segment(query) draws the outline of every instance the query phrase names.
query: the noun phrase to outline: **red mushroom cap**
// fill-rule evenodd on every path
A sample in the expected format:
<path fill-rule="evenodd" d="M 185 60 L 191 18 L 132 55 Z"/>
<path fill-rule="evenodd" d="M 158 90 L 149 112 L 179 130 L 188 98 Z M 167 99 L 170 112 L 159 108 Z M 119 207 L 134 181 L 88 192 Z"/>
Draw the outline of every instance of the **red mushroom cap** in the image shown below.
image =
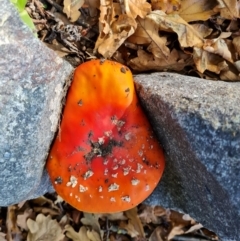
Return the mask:
<path fill-rule="evenodd" d="M 149 196 L 158 183 L 162 175 L 165 165 L 163 152 L 139 103 L 134 87 L 132 75 L 129 69 L 121 64 L 110 61 L 93 60 L 80 65 L 75 72 L 72 84 L 68 93 L 59 133 L 52 146 L 47 163 L 47 169 L 54 187 L 58 194 L 67 202 L 77 209 L 87 212 L 100 213 L 107 213 L 123 211 L 136 206 Z"/>

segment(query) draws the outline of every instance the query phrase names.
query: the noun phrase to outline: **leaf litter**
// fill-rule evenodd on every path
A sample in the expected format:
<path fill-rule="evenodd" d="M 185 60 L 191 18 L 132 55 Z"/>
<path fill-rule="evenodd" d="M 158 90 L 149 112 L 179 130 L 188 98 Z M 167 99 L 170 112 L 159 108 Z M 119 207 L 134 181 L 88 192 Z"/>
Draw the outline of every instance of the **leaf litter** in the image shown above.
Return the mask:
<path fill-rule="evenodd" d="M 29 0 L 27 4 L 26 9 L 36 26 L 38 37 L 49 47 L 75 66 L 89 59 L 102 57 L 118 61 L 130 67 L 135 74 L 148 71 L 168 71 L 213 80 L 240 81 L 240 47 L 239 43 L 240 35 L 240 21 L 239 14 L 240 0 L 119 0 Z"/>
<path fill-rule="evenodd" d="M 0 241 L 10 240 L 15 241 L 85 241 L 170 241 L 182 241 L 186 240 L 197 241 L 215 241 L 219 240 L 216 234 L 206 229 L 199 223 L 193 219 L 187 214 L 183 214 L 170 209 L 166 209 L 160 206 L 151 206 L 142 204 L 130 210 L 123 212 L 108 214 L 95 214 L 82 212 L 75 209 L 63 201 L 54 202 L 58 199 L 57 194 L 46 194 L 45 196 L 32 200 L 26 201 L 22 206 L 14 205 L 0 209 Z M 43 213 L 43 210 L 49 210 L 49 213 Z"/>

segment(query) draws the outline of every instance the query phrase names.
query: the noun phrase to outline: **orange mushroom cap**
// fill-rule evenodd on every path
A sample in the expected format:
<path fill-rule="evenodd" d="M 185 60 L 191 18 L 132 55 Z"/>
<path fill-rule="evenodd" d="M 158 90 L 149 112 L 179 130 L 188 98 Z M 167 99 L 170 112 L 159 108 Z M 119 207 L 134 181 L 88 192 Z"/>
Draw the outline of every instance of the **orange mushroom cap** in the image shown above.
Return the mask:
<path fill-rule="evenodd" d="M 76 68 L 72 84 L 68 93 L 60 129 L 51 149 L 47 163 L 47 169 L 54 187 L 58 194 L 67 202 L 79 210 L 95 213 L 109 213 L 127 210 L 139 204 L 151 194 L 161 178 L 165 165 L 163 152 L 139 103 L 134 87 L 133 77 L 129 69 L 121 64 L 110 61 L 94 60 L 85 63 Z"/>

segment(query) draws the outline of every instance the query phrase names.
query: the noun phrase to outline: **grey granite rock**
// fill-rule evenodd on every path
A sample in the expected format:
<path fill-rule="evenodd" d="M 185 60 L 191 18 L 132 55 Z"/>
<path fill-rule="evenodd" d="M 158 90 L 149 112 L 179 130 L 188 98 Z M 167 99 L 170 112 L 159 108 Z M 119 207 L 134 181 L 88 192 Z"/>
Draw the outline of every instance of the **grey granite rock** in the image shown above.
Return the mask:
<path fill-rule="evenodd" d="M 4 206 L 19 202 L 26 199 L 32 198 L 44 193 L 50 189 L 47 173 L 43 172 L 46 156 L 57 127 L 61 108 L 61 99 L 66 93 L 64 85 L 72 70 L 71 66 L 60 58 L 52 51 L 46 48 L 31 32 L 21 21 L 15 8 L 8 0 L 0 0 L 0 105 L 0 206 Z"/>
<path fill-rule="evenodd" d="M 146 203 L 165 206 L 188 214 L 208 228 L 214 231 L 225 241 L 240 241 L 240 235 L 240 122 L 240 83 L 231 83 L 216 81 L 211 81 L 168 73 L 155 73 L 148 75 L 139 75 L 135 77 L 137 90 L 141 101 L 149 116 L 156 133 L 166 152 L 167 160 L 165 172 L 159 185 Z"/>

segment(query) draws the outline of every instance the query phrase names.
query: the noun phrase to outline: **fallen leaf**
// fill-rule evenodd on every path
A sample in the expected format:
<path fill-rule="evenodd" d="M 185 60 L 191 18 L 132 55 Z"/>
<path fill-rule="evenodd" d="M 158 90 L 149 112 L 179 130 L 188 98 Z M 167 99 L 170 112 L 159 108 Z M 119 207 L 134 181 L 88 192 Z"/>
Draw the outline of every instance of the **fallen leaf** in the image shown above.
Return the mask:
<path fill-rule="evenodd" d="M 122 229 L 126 230 L 127 232 L 132 238 L 137 237 L 140 235 L 138 231 L 135 229 L 134 225 L 130 222 L 124 221 L 120 221 L 119 224 L 119 228 Z"/>
<path fill-rule="evenodd" d="M 155 207 L 154 206 L 142 205 L 139 211 L 139 217 L 142 223 L 145 224 L 151 223 L 156 224 L 160 224 L 162 222 L 161 217 L 165 215 L 165 209 L 164 209 L 160 207 L 161 211 L 160 213 L 159 211 L 157 216 L 155 210 L 158 209 L 159 206 Z"/>
<path fill-rule="evenodd" d="M 6 238 L 6 234 L 2 233 L 1 231 L 0 234 L 0 241 L 7 241 Z"/>
<path fill-rule="evenodd" d="M 227 19 L 239 18 L 239 8 L 240 4 L 238 0 L 218 0 L 220 4 L 220 12 L 221 16 Z"/>
<path fill-rule="evenodd" d="M 184 232 L 186 233 L 190 233 L 200 229 L 203 228 L 203 225 L 199 223 L 196 224 L 192 226 L 186 231 Z"/>
<path fill-rule="evenodd" d="M 154 215 L 158 217 L 166 216 L 169 215 L 169 209 L 166 209 L 161 206 L 155 206 L 153 209 Z"/>
<path fill-rule="evenodd" d="M 96 231 L 99 233 L 100 233 L 100 226 L 98 221 L 98 217 L 95 214 L 89 213 L 84 212 L 83 214 L 84 216 L 81 220 L 81 222 L 85 225 L 90 226 Z"/>
<path fill-rule="evenodd" d="M 129 210 L 125 212 L 125 214 L 129 220 L 128 219 L 128 224 L 131 223 L 134 227 L 134 228 L 138 233 L 140 237 L 144 238 L 145 236 L 144 230 L 141 222 L 137 214 L 137 209 L 136 207 L 134 208 Z"/>
<path fill-rule="evenodd" d="M 33 215 L 33 210 L 31 208 L 27 208 L 25 209 L 23 214 L 18 214 L 17 217 L 17 225 L 21 228 L 25 230 L 29 230 L 28 229 L 26 222 L 28 218 L 33 216 L 34 214 Z"/>
<path fill-rule="evenodd" d="M 95 52 L 97 49 L 99 53 L 106 58 L 110 58 L 116 51 L 124 42 L 127 38 L 133 34 L 137 26 L 137 25 L 136 21 L 129 17 L 125 14 L 123 14 L 118 17 L 118 19 L 114 21 L 107 25 L 109 29 L 104 28 L 107 33 L 105 33 L 103 29 L 98 38 L 95 45 Z"/>
<path fill-rule="evenodd" d="M 53 214 L 54 215 L 56 215 L 60 213 L 61 211 L 59 207 L 55 204 L 54 203 L 52 200 L 47 198 L 43 196 L 39 197 L 31 201 L 35 204 L 37 204 L 37 206 L 34 206 L 34 210 L 40 212 L 41 208 L 46 212 L 49 212 Z M 51 212 L 49 209 L 49 208 L 53 210 Z"/>
<path fill-rule="evenodd" d="M 69 222 L 69 216 L 68 215 L 64 215 L 59 222 L 59 226 L 63 229 Z"/>
<path fill-rule="evenodd" d="M 55 216 L 60 214 L 60 210 L 56 210 L 52 208 L 44 207 L 34 207 L 33 210 L 34 208 L 34 212 L 40 213 L 40 212 L 44 214 L 44 215 L 48 215 Z"/>
<path fill-rule="evenodd" d="M 166 13 L 168 14 L 179 10 L 181 6 L 181 2 L 183 1 L 179 0 L 151 0 L 152 10 L 161 10 Z"/>
<path fill-rule="evenodd" d="M 220 57 L 214 54 L 208 52 L 202 49 L 198 48 L 194 48 L 193 51 L 193 59 L 195 63 L 197 70 L 201 73 L 202 73 L 206 70 L 219 74 L 220 72 L 228 67 L 227 63 Z"/>
<path fill-rule="evenodd" d="M 85 226 L 82 226 L 79 231 L 80 232 L 76 232 L 73 228 L 72 226 L 68 225 L 66 225 L 64 231 L 65 233 L 66 231 L 66 236 L 69 238 L 73 241 L 93 241 L 89 239 L 87 234 L 87 230 Z"/>
<path fill-rule="evenodd" d="M 234 61 L 234 65 L 239 72 L 240 74 L 240 60 L 235 62 Z"/>
<path fill-rule="evenodd" d="M 175 236 L 180 235 L 185 233 L 183 229 L 184 227 L 184 225 L 179 225 L 181 224 L 177 225 L 173 227 L 168 235 L 167 239 L 170 240 L 174 238 Z"/>
<path fill-rule="evenodd" d="M 212 15 L 216 14 L 213 9 L 218 5 L 218 1 L 216 0 L 182 0 L 180 9 L 178 12 L 179 15 L 187 22 L 196 21 L 200 21 L 200 20 L 204 21 L 209 19 Z"/>
<path fill-rule="evenodd" d="M 156 227 L 152 233 L 149 239 L 149 241 L 163 241 L 162 235 L 163 236 L 164 236 L 164 232 L 162 228 L 163 227 L 158 226 L 160 227 Z"/>
<path fill-rule="evenodd" d="M 92 241 L 101 241 L 104 239 L 101 238 L 99 233 L 94 230 L 87 230 L 87 237 Z"/>
<path fill-rule="evenodd" d="M 80 16 L 80 12 L 79 10 L 82 6 L 84 4 L 84 0 L 64 0 L 63 4 L 64 4 L 63 12 L 67 15 L 71 22 L 75 22 L 79 17 Z"/>
<path fill-rule="evenodd" d="M 233 43 L 235 50 L 238 55 L 238 60 L 240 56 L 240 36 L 238 36 L 234 38 L 232 43 Z"/>
<path fill-rule="evenodd" d="M 182 217 L 182 219 L 186 221 L 190 221 L 192 225 L 193 224 L 196 224 L 196 221 L 192 218 L 191 217 L 189 214 L 183 214 Z"/>
<path fill-rule="evenodd" d="M 128 38 L 128 41 L 135 44 L 145 44 L 143 45 L 149 44 L 148 49 L 149 52 L 152 52 L 155 57 L 160 58 L 168 58 L 170 52 L 167 46 L 166 45 L 167 40 L 166 37 L 160 37 L 159 34 L 159 24 L 156 22 L 155 15 L 150 14 L 144 19 L 137 19 L 138 25 L 138 26 L 135 32 L 132 36 Z"/>
<path fill-rule="evenodd" d="M 100 0 L 85 0 L 85 3 L 88 7 L 88 9 L 90 17 L 94 17 L 97 16 L 99 7 L 100 7 Z"/>
<path fill-rule="evenodd" d="M 182 55 L 179 54 L 177 50 L 173 49 L 170 53 L 167 59 L 160 58 L 156 58 L 151 54 L 150 54 L 143 50 L 138 50 L 137 53 L 138 57 L 134 58 L 129 61 L 129 66 L 133 69 L 140 72 L 148 71 L 150 70 L 165 71 L 169 70 L 180 71 L 186 66 L 190 64 L 191 58 L 189 55 L 182 53 Z"/>
<path fill-rule="evenodd" d="M 159 10 L 156 10 L 151 12 L 148 16 L 148 18 L 151 18 L 154 22 L 158 24 L 159 28 L 159 30 L 170 32 L 174 32 L 178 35 L 178 39 L 181 46 L 182 47 L 201 47 L 203 44 L 203 40 L 201 36 L 196 30 L 177 14 L 172 14 L 166 15 L 163 11 Z"/>
<path fill-rule="evenodd" d="M 151 9 L 151 5 L 145 0 L 124 0 L 124 4 L 125 10 L 127 15 L 133 19 L 134 19 L 138 16 L 142 18 L 146 18 L 145 17 L 149 12 L 150 14 Z"/>
<path fill-rule="evenodd" d="M 213 29 L 208 27 L 204 24 L 197 23 L 195 24 L 191 24 L 192 27 L 200 34 L 202 38 L 205 38 L 210 35 L 213 31 Z"/>
<path fill-rule="evenodd" d="M 218 38 L 212 39 L 205 39 L 204 42 L 203 49 L 210 53 L 212 53 L 217 54 L 221 56 L 225 59 L 231 62 L 233 62 L 232 55 L 224 39 L 225 38 L 229 37 L 232 34 L 230 33 L 225 33 L 223 32 Z"/>
<path fill-rule="evenodd" d="M 230 65 L 229 64 L 229 68 L 225 70 L 221 71 L 220 75 L 220 79 L 226 81 L 240 81 L 240 76 L 239 72 L 240 73 L 234 66 Z"/>
<path fill-rule="evenodd" d="M 56 220 L 52 220 L 51 216 L 49 214 L 47 217 L 42 214 L 39 214 L 36 218 L 36 220 L 28 219 L 27 221 L 27 225 L 29 230 L 27 238 L 27 241 L 36 241 L 43 240 L 60 241 L 65 237 L 62 230 L 60 226 Z"/>

